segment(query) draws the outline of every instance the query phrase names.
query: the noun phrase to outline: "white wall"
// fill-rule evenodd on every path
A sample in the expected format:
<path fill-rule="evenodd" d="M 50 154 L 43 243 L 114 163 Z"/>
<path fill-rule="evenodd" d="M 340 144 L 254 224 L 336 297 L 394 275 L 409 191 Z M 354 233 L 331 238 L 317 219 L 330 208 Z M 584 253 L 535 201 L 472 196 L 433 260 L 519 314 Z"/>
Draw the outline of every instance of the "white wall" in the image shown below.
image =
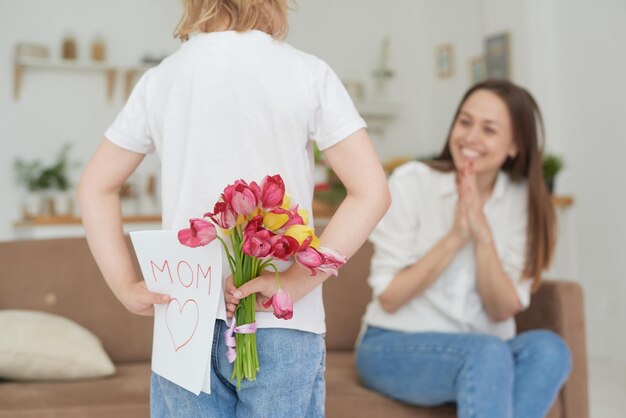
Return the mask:
<path fill-rule="evenodd" d="M 374 88 L 372 74 L 378 63 L 380 45 L 384 37 L 388 36 L 390 40 L 389 66 L 395 71 L 395 76 L 388 84 L 388 100 L 401 105 L 401 110 L 396 119 L 382 138 L 372 134 L 378 151 L 382 159 L 405 154 L 416 155 L 422 150 L 420 139 L 429 117 L 421 110 L 426 104 L 424 91 L 431 68 L 423 63 L 426 56 L 425 45 L 427 32 L 423 24 L 425 17 L 425 3 L 421 1 L 401 0 L 386 2 L 375 0 L 316 0 L 312 1 L 299 1 L 297 9 L 291 16 L 291 26 L 288 41 L 299 48 L 316 55 L 328 62 L 344 81 L 359 81 L 366 85 L 366 100 L 372 100 Z"/>
<path fill-rule="evenodd" d="M 624 101 L 626 94 L 626 2 L 618 0 L 607 0 L 591 3 L 584 0 L 558 0 L 558 7 L 568 12 L 555 15 L 556 46 L 559 59 L 559 91 L 558 98 L 562 135 L 560 146 L 569 168 L 559 180 L 563 190 L 571 191 L 576 199 L 576 206 L 578 254 L 579 281 L 583 284 L 587 301 L 588 335 L 589 347 L 592 355 L 624 359 L 626 348 L 626 305 L 623 300 L 626 293 L 626 265 L 623 260 L 626 249 L 626 175 L 623 164 L 626 153 L 626 105 Z"/>
<path fill-rule="evenodd" d="M 170 36 L 179 16 L 179 3 L 174 0 L 63 0 L 54 1 L 38 0 L 0 0 L 0 163 L 0 237 L 0 241 L 13 238 L 12 223 L 19 218 L 20 191 L 14 182 L 13 164 L 14 158 L 39 159 L 51 162 L 64 142 L 73 143 L 72 157 L 84 164 L 99 142 L 105 129 L 111 122 L 123 104 L 122 75 L 118 76 L 114 99 L 109 103 L 106 99 L 104 74 L 45 70 L 29 70 L 25 73 L 19 101 L 13 101 L 13 48 L 18 41 L 27 41 L 49 45 L 53 57 L 59 57 L 62 38 L 70 32 L 77 39 L 79 57 L 87 58 L 91 40 L 99 34 L 105 39 L 110 62 L 125 68 L 136 66 L 144 54 L 161 55 L 173 52 L 179 44 Z M 155 171 L 156 159 L 147 160 L 144 170 Z M 76 169 L 74 178 L 80 174 Z"/>
<path fill-rule="evenodd" d="M 588 338 L 591 355 L 623 359 L 626 348 L 626 305 L 621 300 L 626 291 L 626 266 L 620 261 L 626 246 L 626 176 L 621 170 L 622 155 L 626 155 L 626 126 L 625 122 L 626 72 L 626 3 L 622 0 L 544 0 L 393 0 L 301 0 L 291 22 L 289 42 L 328 61 L 343 80 L 360 80 L 372 88 L 371 74 L 376 65 L 381 38 L 391 37 L 390 65 L 397 74 L 389 84 L 388 100 L 402 105 L 400 114 L 383 138 L 375 138 L 375 144 L 383 160 L 396 155 L 420 155 L 440 150 L 455 106 L 469 84 L 468 59 L 482 52 L 484 36 L 505 30 L 511 32 L 515 81 L 529 88 L 542 106 L 547 125 L 548 149 L 564 155 L 567 167 L 558 180 L 557 191 L 572 194 L 577 203 L 563 215 L 558 272 L 583 284 L 587 300 Z M 14 158 L 50 158 L 65 140 L 74 142 L 73 157 L 85 162 L 123 102 L 119 84 L 113 102 L 106 103 L 104 77 L 93 74 L 71 74 L 51 71 L 26 73 L 20 102 L 12 101 L 12 48 L 16 41 L 46 42 L 58 54 L 61 38 L 70 30 L 79 40 L 80 52 L 85 55 L 89 41 L 98 33 L 106 38 L 110 60 L 123 66 L 133 66 L 145 53 L 162 54 L 174 51 L 178 44 L 170 36 L 179 14 L 178 0 L 54 0 L 0 0 L 0 197 L 0 240 L 12 239 L 11 223 L 18 217 L 18 190 L 14 183 L 12 165 Z M 434 59 L 437 45 L 454 43 L 456 64 L 455 76 L 446 80 L 437 80 Z M 147 170 L 155 169 L 152 161 Z"/>

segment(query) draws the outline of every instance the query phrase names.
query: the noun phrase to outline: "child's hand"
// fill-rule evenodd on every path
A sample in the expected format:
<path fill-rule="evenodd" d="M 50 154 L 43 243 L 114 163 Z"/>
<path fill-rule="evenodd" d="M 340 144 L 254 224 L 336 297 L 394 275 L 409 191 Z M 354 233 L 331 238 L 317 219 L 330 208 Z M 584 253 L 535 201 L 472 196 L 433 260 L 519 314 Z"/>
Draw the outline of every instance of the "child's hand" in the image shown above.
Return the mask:
<path fill-rule="evenodd" d="M 253 293 L 256 293 L 256 311 L 272 311 L 272 307 L 266 308 L 261 305 L 277 292 L 277 285 L 275 273 L 271 272 L 262 272 L 261 275 L 242 285 L 239 289 L 235 287 L 232 276 L 229 276 L 226 281 L 224 296 L 226 304 L 227 317 L 230 318 L 234 315 L 237 305 L 241 299 Z"/>
<path fill-rule="evenodd" d="M 163 304 L 168 303 L 171 299 L 169 295 L 162 294 L 150 291 L 143 280 L 136 282 L 130 283 L 121 290 L 118 297 L 123 305 L 132 313 L 144 316 L 154 316 L 154 304 Z"/>

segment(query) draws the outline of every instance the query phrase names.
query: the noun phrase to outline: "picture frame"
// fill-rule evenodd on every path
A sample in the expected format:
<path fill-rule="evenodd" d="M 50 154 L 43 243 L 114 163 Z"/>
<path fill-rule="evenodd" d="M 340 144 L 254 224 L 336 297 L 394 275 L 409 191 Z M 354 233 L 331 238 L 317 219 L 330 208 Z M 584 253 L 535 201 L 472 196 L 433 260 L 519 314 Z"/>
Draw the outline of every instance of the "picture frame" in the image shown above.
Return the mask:
<path fill-rule="evenodd" d="M 511 37 L 508 31 L 485 37 L 484 45 L 485 51 L 486 75 L 488 79 L 503 79 L 510 80 L 512 76 L 511 59 Z"/>
<path fill-rule="evenodd" d="M 479 56 L 472 57 L 469 61 L 468 67 L 469 71 L 469 80 L 471 85 L 487 80 L 486 61 L 484 55 L 477 55 Z"/>
<path fill-rule="evenodd" d="M 436 50 L 436 72 L 439 79 L 446 79 L 451 77 L 454 73 L 454 49 L 452 44 L 445 44 L 440 46 Z"/>

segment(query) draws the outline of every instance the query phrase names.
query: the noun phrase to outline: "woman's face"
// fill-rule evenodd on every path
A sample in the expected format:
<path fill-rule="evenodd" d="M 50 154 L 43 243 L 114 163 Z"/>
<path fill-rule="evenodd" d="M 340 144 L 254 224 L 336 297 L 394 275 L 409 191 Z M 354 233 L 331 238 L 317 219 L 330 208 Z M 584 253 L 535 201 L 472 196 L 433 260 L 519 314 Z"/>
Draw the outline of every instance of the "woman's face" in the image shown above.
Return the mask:
<path fill-rule="evenodd" d="M 484 174 L 496 175 L 508 157 L 514 157 L 518 152 L 513 140 L 511 120 L 506 104 L 500 97 L 488 90 L 477 90 L 470 95 L 463 104 L 452 130 L 449 143 L 451 154 L 458 171 L 465 168 L 471 159 L 474 163 L 474 172 L 479 175 Z"/>

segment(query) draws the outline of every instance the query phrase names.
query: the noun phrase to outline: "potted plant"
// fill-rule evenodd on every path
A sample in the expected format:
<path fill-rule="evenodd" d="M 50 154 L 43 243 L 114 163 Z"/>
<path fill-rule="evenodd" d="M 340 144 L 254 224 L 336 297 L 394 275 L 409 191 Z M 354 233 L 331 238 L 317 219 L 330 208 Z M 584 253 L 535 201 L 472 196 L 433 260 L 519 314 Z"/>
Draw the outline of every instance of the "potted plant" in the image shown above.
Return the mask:
<path fill-rule="evenodd" d="M 18 183 L 24 185 L 27 191 L 23 210 L 25 218 L 44 215 L 52 216 L 60 214 L 69 215 L 71 211 L 72 199 L 68 192 L 71 186 L 68 173 L 71 164 L 68 159 L 71 144 L 65 144 L 62 148 L 53 164 L 49 166 L 45 166 L 38 160 L 28 162 L 21 159 L 15 161 L 14 166 Z"/>
<path fill-rule="evenodd" d="M 563 167 L 564 165 L 562 157 L 549 153 L 545 153 L 543 159 L 543 175 L 547 186 L 550 193 L 553 193 L 554 187 L 554 180 L 556 176 Z"/>

